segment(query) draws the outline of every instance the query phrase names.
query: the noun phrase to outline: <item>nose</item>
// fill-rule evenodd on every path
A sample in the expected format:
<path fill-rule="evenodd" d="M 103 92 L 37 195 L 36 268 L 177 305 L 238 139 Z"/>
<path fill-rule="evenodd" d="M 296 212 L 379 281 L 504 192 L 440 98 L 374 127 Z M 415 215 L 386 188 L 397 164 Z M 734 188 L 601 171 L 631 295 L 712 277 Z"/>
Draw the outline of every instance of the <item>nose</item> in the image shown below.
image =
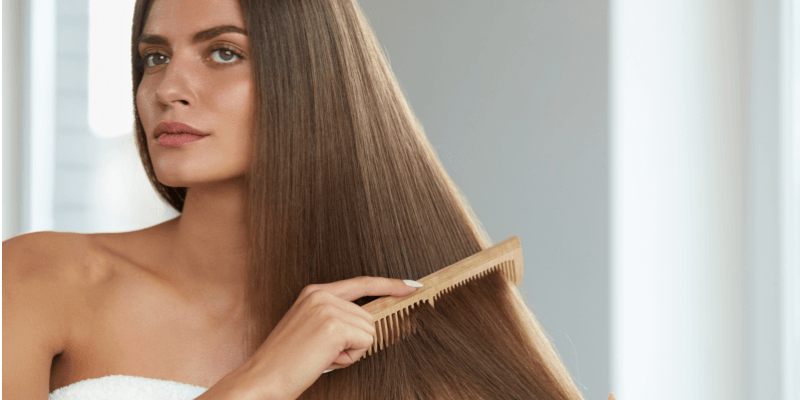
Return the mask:
<path fill-rule="evenodd" d="M 190 106 L 195 104 L 197 99 L 196 94 L 191 83 L 199 81 L 192 78 L 193 72 L 191 63 L 181 57 L 172 56 L 166 66 L 162 78 L 156 88 L 155 94 L 157 101 L 165 107 L 171 107 Z"/>

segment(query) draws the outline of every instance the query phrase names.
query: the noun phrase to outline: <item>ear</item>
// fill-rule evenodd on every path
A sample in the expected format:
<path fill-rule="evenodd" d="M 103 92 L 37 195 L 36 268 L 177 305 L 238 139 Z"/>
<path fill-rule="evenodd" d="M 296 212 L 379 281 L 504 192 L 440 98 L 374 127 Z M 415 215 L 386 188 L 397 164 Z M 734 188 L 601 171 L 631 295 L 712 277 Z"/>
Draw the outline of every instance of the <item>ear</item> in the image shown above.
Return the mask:
<path fill-rule="evenodd" d="M 609 394 L 608 399 L 609 400 L 616 400 L 615 396 L 614 396 L 613 392 Z"/>

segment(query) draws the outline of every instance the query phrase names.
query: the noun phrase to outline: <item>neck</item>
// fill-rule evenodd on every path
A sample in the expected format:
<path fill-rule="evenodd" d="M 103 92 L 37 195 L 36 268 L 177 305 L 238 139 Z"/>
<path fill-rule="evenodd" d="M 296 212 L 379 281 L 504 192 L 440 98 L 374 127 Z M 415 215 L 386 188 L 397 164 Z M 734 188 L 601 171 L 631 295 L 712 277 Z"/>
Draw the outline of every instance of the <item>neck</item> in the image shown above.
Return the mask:
<path fill-rule="evenodd" d="M 246 249 L 247 239 L 245 215 L 245 199 L 246 191 L 243 177 L 210 185 L 192 187 L 188 189 L 181 215 L 168 223 L 171 238 L 167 257 L 172 263 L 173 270 L 182 286 L 204 290 L 214 288 L 227 292 L 237 293 L 243 288 L 246 271 Z"/>

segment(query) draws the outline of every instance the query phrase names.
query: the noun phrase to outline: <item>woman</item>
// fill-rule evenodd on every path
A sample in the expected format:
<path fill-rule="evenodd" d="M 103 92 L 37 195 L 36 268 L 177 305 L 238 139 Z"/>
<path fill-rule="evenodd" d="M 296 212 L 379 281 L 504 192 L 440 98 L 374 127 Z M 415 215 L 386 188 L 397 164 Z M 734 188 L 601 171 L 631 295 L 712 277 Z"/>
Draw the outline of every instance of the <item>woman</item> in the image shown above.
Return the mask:
<path fill-rule="evenodd" d="M 173 398 L 226 399 L 341 398 L 345 399 L 582 398 L 518 291 L 494 274 L 453 291 L 436 302 L 436 310 L 422 306 L 414 313 L 420 332 L 360 361 L 375 336 L 371 315 L 359 307 L 377 296 L 405 295 L 417 290 L 402 280 L 418 279 L 493 244 L 442 167 L 415 117 L 355 0 L 138 0 L 135 7 L 132 48 L 137 147 L 153 187 L 181 216 L 137 232 L 83 235 L 46 233 L 25 235 L 4 243 L 4 279 L 4 341 L 16 344 L 3 360 L 16 367 L 5 375 L 3 393 L 8 399 L 44 397 L 45 379 L 49 375 L 51 398 L 69 398 L 63 388 L 73 388 L 72 396 L 87 398 L 88 386 L 74 386 L 116 376 L 145 387 L 190 384 L 201 390 Z M 41 254 L 43 268 L 30 268 L 30 248 Z M 73 255 L 64 259 L 58 251 L 47 251 L 55 243 Z M 29 335 L 36 326 L 44 333 Z"/>

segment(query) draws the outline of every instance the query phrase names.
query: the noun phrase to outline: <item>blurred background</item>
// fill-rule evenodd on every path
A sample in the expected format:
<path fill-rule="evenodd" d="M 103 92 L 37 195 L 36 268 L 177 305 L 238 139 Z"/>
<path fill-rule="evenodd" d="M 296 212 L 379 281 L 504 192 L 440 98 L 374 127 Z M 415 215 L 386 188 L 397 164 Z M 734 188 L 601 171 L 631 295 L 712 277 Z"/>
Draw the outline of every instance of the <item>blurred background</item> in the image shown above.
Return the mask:
<path fill-rule="evenodd" d="M 800 399 L 800 0 L 565 0 L 559 1 L 507 0 L 359 0 L 409 100 L 443 162 L 495 242 L 517 234 L 524 245 L 525 277 L 520 289 L 586 398 L 603 400 L 613 390 L 619 399 Z M 133 141 L 130 66 L 131 0 L 3 0 L 2 240 L 33 231 L 112 232 L 138 230 L 178 215 L 156 196 L 147 180 Z"/>

